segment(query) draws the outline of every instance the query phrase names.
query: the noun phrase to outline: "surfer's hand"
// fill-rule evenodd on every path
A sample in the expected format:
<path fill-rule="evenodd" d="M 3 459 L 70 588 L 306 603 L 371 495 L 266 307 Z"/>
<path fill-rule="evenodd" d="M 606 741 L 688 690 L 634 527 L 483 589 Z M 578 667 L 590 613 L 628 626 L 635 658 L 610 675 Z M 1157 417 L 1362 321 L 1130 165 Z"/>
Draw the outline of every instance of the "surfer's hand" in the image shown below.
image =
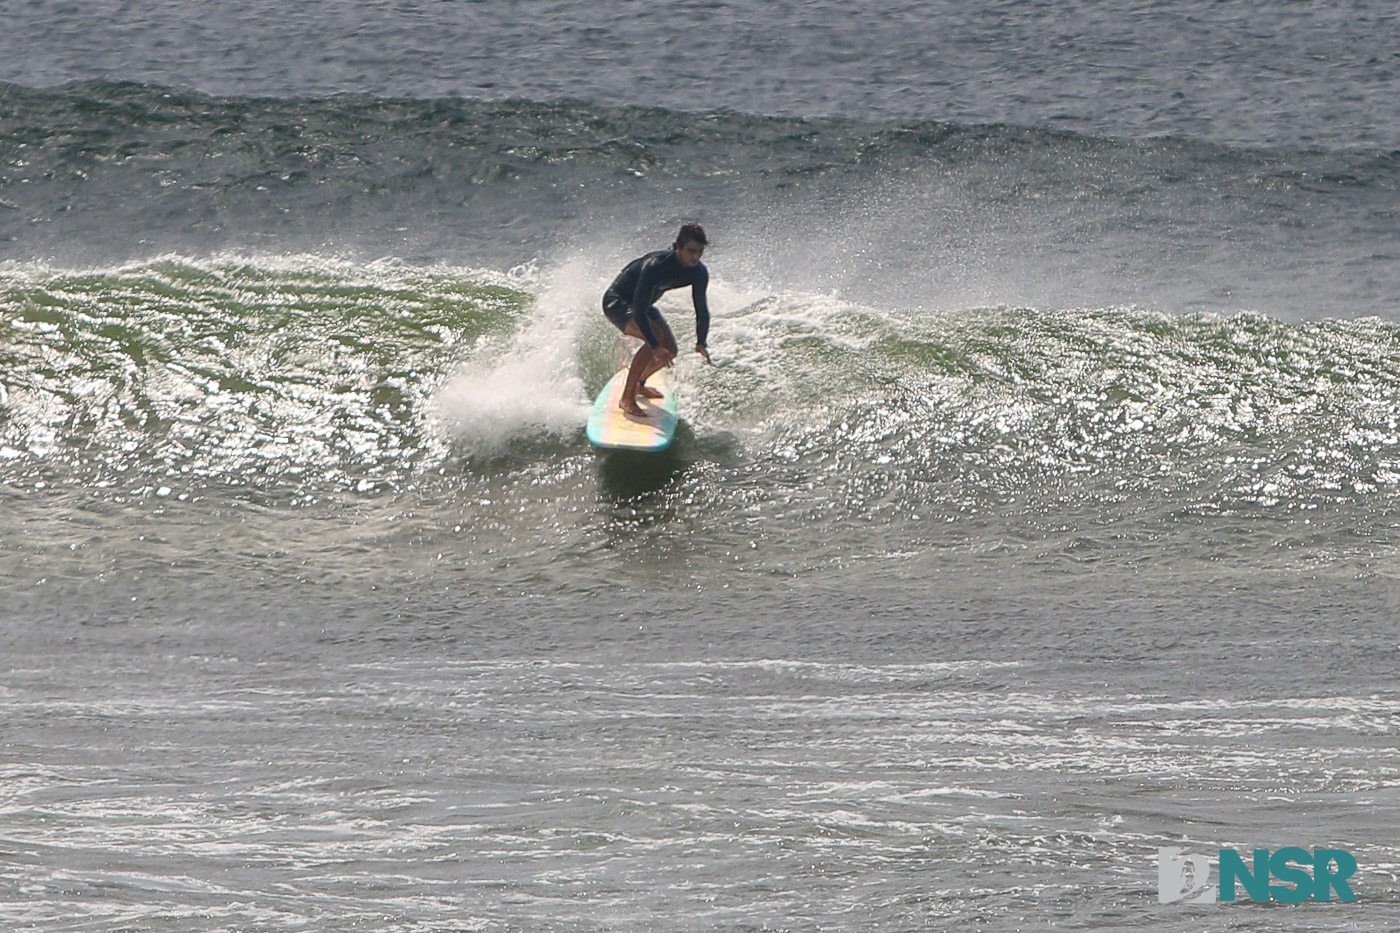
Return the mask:
<path fill-rule="evenodd" d="M 696 345 L 695 352 L 703 356 L 706 362 L 713 364 L 707 347 L 703 345 Z"/>

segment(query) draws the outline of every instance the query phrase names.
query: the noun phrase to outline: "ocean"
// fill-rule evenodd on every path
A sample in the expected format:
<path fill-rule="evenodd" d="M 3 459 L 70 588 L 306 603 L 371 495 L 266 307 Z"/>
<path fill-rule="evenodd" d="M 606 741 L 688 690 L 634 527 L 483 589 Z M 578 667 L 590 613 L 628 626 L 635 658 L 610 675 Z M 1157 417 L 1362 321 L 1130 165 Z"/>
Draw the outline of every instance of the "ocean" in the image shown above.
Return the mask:
<path fill-rule="evenodd" d="M 128 2 L 0 4 L 0 928 L 17 931 L 455 931 L 1400 930 L 1400 627 L 1400 16 L 1385 4 L 765 2 L 639 3 Z M 685 221 L 706 225 L 713 367 L 691 352 L 694 318 L 685 291 L 659 304 L 678 334 L 681 427 L 665 454 L 600 453 L 583 438 L 588 405 L 627 352 L 601 313 L 601 293 L 628 259 L 669 244 Z M 1212 892 L 1227 849 L 1349 852 L 1355 901 L 1265 902 L 1186 904 L 1167 886 L 1168 848 L 1207 859 L 1187 887 Z"/>

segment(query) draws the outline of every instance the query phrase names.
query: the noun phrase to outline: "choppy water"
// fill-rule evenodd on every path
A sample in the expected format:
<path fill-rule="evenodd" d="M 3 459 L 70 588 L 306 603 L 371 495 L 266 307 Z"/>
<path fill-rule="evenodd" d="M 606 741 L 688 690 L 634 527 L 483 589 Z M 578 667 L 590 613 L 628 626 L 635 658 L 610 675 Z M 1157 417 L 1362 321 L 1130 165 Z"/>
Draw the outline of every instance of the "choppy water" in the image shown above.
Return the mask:
<path fill-rule="evenodd" d="M 1147 4 L 1000 0 L 971 7 L 950 1 L 681 2 L 653 8 L 540 0 L 528 3 L 467 5 L 375 0 L 350 5 L 320 0 L 289 6 L 276 0 L 250 0 L 233 9 L 215 3 L 154 0 L 138 6 L 107 0 L 75 6 L 56 0 L 40 0 L 0 10 L 0 53 L 8 79 L 33 87 L 101 77 L 192 87 L 212 92 L 280 98 L 353 92 L 385 97 L 561 100 L 577 98 L 691 111 L 724 110 L 775 115 L 1051 125 L 1093 135 L 1165 135 L 1237 144 L 1394 147 L 1400 139 L 1400 106 L 1396 99 L 1398 19 L 1390 5 L 1364 0 L 1331 4 L 1244 6 L 1177 0 Z"/>
<path fill-rule="evenodd" d="M 1373 5 L 1244 11 L 1186 2 L 1140 7 L 1011 3 L 976 8 L 714 3 L 635 15 L 569 5 L 43 6 L 0 9 L 0 224 L 0 925 L 17 930 L 468 930 L 1365 929 L 1396 927 L 1396 496 L 1400 475 L 1393 15 Z M 664 457 L 600 455 L 581 436 L 586 405 L 620 359 L 598 297 L 620 265 L 695 217 L 709 228 L 715 367 L 680 362 L 682 431 Z M 1358 857 L 1358 905 L 1196 907 L 1157 904 L 1156 848 L 1345 847 Z M 684 295 L 661 305 L 684 341 L 692 323 Z"/>

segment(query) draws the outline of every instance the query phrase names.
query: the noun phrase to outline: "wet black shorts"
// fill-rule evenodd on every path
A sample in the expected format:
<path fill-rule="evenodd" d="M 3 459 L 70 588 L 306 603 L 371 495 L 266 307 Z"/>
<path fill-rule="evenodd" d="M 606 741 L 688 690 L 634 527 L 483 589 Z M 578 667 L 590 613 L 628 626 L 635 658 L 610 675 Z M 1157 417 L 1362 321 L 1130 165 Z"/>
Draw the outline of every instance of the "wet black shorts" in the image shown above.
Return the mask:
<path fill-rule="evenodd" d="M 623 301 L 608 302 L 605 298 L 603 306 L 605 316 L 621 331 L 625 331 L 628 322 L 631 318 L 631 307 L 629 302 Z M 665 323 L 663 316 L 655 306 L 651 306 L 647 312 L 650 320 Z"/>

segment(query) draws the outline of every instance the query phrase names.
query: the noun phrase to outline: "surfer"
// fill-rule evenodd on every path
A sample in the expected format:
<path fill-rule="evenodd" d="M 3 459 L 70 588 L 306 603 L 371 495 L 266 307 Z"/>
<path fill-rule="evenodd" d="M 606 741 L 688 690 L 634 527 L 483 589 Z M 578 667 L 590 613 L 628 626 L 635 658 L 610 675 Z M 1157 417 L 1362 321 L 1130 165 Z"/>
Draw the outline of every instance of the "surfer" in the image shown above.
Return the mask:
<path fill-rule="evenodd" d="M 644 416 L 636 397 L 657 398 L 663 393 L 645 385 L 646 379 L 675 360 L 679 348 L 671 329 L 654 304 L 661 293 L 690 285 L 696 317 L 696 352 L 711 362 L 706 342 L 709 326 L 709 312 L 706 300 L 708 272 L 700 260 L 707 242 L 704 230 L 698 223 L 686 223 L 681 228 L 671 249 L 649 253 L 629 263 L 608 288 L 603 299 L 603 309 L 607 318 L 624 333 L 645 341 L 632 360 L 620 402 L 621 409 L 629 415 Z"/>

